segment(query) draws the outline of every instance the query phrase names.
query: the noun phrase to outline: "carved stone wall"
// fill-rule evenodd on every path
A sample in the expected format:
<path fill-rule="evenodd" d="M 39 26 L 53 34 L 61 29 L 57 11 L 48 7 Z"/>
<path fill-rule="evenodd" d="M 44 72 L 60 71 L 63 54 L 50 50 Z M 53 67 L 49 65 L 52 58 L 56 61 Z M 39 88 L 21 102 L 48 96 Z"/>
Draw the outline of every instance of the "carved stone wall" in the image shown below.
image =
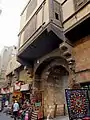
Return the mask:
<path fill-rule="evenodd" d="M 76 82 L 79 83 L 86 82 L 90 82 L 90 36 L 88 36 L 84 38 L 75 43 L 73 50 L 73 55 L 75 59 L 76 65 Z"/>
<path fill-rule="evenodd" d="M 50 111 L 49 112 L 49 107 L 52 106 L 52 107 L 57 104 L 57 105 L 62 108 L 59 108 L 60 110 L 58 114 L 60 115 L 64 115 L 64 109 L 62 107 L 65 103 L 65 89 L 68 88 L 68 74 L 65 69 L 66 68 L 64 68 L 60 66 L 56 66 L 58 67 L 51 68 L 51 70 L 49 72 L 48 78 L 47 76 L 48 72 L 46 68 L 43 72 L 42 72 L 40 85 L 40 89 L 43 90 L 44 102 L 43 101 L 44 105 L 44 116 L 47 116 L 48 115 Z M 53 110 L 52 111 L 53 113 Z M 52 113 L 51 114 L 52 116 Z"/>

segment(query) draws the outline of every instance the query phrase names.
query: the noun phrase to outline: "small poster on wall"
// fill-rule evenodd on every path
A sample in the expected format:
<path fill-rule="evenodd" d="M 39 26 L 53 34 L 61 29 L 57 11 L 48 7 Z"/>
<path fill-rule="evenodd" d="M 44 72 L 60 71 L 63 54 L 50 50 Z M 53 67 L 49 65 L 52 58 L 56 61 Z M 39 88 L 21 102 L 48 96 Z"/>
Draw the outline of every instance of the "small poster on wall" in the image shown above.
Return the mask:
<path fill-rule="evenodd" d="M 35 107 L 40 107 L 41 106 L 41 102 L 36 102 L 35 105 Z"/>

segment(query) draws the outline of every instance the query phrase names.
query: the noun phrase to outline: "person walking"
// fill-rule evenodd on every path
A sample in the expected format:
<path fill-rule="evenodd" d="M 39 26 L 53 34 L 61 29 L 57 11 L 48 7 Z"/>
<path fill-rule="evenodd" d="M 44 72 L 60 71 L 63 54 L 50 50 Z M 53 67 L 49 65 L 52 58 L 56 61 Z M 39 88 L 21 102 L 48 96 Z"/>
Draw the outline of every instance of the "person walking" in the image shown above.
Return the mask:
<path fill-rule="evenodd" d="M 18 101 L 17 103 L 16 99 L 13 105 L 13 110 L 14 120 L 16 120 L 18 116 L 19 106 Z"/>

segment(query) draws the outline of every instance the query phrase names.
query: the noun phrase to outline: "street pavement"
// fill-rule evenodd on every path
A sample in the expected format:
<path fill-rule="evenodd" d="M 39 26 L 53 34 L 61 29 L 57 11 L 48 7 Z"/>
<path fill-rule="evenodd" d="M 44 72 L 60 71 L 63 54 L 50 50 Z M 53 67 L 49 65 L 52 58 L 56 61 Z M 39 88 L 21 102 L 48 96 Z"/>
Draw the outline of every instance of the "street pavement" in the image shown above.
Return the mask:
<path fill-rule="evenodd" d="M 69 120 L 69 117 L 67 116 L 60 116 L 62 117 L 58 117 L 53 120 Z"/>
<path fill-rule="evenodd" d="M 8 114 L 8 116 L 4 113 L 1 112 L 0 115 L 0 120 L 13 120 L 13 118 L 11 118 Z M 68 117 L 58 117 L 53 120 L 69 120 Z"/>
<path fill-rule="evenodd" d="M 62 116 L 52 119 L 47 119 L 50 120 L 69 120 L 69 117 L 67 116 Z M 47 120 L 46 118 L 45 120 Z"/>
<path fill-rule="evenodd" d="M 6 113 L 0 112 L 0 120 L 13 120 L 13 118 L 12 118 L 8 115 L 4 114 Z M 62 117 L 58 117 L 52 120 L 69 120 L 68 116 L 60 116 Z M 51 120 L 53 119 L 48 119 Z"/>
<path fill-rule="evenodd" d="M 0 112 L 0 120 L 13 120 L 13 118 L 12 118 L 8 115 L 4 114 L 6 113 Z"/>

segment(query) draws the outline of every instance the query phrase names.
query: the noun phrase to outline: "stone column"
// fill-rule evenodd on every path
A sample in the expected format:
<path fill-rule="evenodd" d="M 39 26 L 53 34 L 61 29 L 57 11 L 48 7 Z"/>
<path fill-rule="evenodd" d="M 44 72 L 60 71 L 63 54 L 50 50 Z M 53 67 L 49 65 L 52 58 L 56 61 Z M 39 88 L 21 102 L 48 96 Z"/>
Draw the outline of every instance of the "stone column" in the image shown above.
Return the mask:
<path fill-rule="evenodd" d="M 32 88 L 33 94 L 35 93 L 33 92 L 40 90 L 40 79 L 38 75 L 34 75 Z"/>

